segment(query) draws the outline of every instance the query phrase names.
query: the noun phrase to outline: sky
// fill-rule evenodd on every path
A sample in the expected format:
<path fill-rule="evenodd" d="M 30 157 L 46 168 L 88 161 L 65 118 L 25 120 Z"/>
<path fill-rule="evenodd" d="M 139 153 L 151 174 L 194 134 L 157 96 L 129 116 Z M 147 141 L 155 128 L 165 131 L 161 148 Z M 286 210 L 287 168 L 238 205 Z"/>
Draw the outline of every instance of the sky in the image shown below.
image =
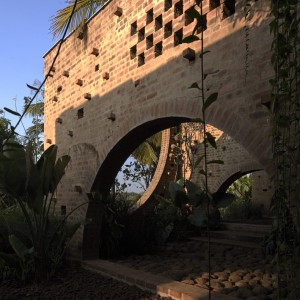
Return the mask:
<path fill-rule="evenodd" d="M 11 3 L 4 1 L 1 5 L 2 12 L 0 20 L 0 35 L 1 39 L 0 50 L 0 109 L 7 107 L 15 111 L 15 103 L 17 106 L 17 111 L 22 113 L 23 101 L 24 96 L 31 96 L 30 91 L 25 83 L 32 84 L 36 79 L 40 81 L 44 80 L 43 67 L 43 56 L 56 42 L 53 38 L 49 30 L 50 26 L 50 18 L 60 9 L 66 6 L 65 0 L 15 0 L 13 8 Z M 11 120 L 13 127 L 19 119 L 6 112 L 5 117 Z M 26 128 L 31 125 L 30 118 L 25 118 L 23 122 Z M 25 134 L 21 125 L 15 131 L 21 134 Z M 133 185 L 130 190 L 140 192 L 138 188 Z M 122 181 L 120 174 L 118 178 Z"/>
<path fill-rule="evenodd" d="M 0 109 L 7 107 L 15 110 L 15 103 L 13 99 L 16 99 L 17 106 L 19 113 L 22 109 L 23 101 L 24 96 L 30 96 L 30 92 L 25 83 L 32 84 L 35 79 L 42 81 L 44 77 L 43 72 L 43 56 L 47 51 L 55 43 L 49 30 L 50 26 L 50 18 L 60 9 L 66 6 L 65 0 L 17 0 L 11 3 L 7 1 L 1 2 L 0 35 L 1 39 L 0 48 Z M 17 119 L 7 112 L 4 116 L 12 121 L 12 125 L 16 124 Z M 30 126 L 30 119 L 25 119 L 25 126 Z M 21 128 L 17 132 L 23 132 Z"/>

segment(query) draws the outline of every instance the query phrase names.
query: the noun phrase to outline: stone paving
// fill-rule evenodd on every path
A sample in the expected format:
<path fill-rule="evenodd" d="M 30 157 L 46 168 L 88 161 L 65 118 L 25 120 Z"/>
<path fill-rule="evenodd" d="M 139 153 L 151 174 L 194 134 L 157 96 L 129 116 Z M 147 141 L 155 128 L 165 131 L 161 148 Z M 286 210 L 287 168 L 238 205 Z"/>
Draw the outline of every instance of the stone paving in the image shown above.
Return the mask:
<path fill-rule="evenodd" d="M 211 269 L 212 271 L 211 284 L 213 291 L 219 293 L 241 299 L 256 300 L 269 300 L 276 299 L 277 289 L 276 275 L 272 268 L 272 256 L 268 255 L 264 255 L 262 249 L 229 245 L 213 244 L 211 246 Z M 206 289 L 208 288 L 208 252 L 207 243 L 193 240 L 189 240 L 184 242 L 169 243 L 160 251 L 155 255 L 132 256 L 125 259 L 117 260 L 115 262 L 129 267 L 165 277 L 185 284 L 188 286 L 195 286 Z"/>

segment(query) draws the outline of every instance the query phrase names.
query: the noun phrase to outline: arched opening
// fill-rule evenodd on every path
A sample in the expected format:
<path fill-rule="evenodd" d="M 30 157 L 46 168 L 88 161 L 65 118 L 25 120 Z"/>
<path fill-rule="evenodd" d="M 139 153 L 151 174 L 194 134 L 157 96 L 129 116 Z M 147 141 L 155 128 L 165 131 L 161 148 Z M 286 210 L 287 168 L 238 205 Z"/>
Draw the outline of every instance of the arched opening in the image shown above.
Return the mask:
<path fill-rule="evenodd" d="M 190 121 L 188 118 L 180 117 L 171 117 L 167 118 L 162 118 L 147 122 L 135 128 L 129 132 L 120 140 L 116 144 L 106 157 L 98 172 L 92 187 L 92 191 L 97 191 L 105 197 L 109 192 L 111 187 L 120 168 L 134 149 L 148 137 L 162 130 Z M 83 239 L 83 258 L 93 258 L 98 257 L 100 233 L 101 229 L 101 214 L 102 210 L 101 203 L 94 201 L 89 204 L 87 214 L 87 218 L 94 220 L 85 227 Z M 157 170 L 149 187 L 145 194 L 144 198 L 141 202 L 145 211 L 152 202 L 146 200 L 155 198 L 150 196 L 154 194 L 165 195 L 168 190 L 168 185 L 171 180 L 163 181 L 163 175 L 165 172 L 168 159 L 168 153 L 170 145 L 170 133 L 166 129 L 164 135 L 166 141 L 160 155 L 160 166 Z M 227 173 L 225 179 L 220 185 L 220 180 L 214 180 L 215 185 L 219 189 L 212 191 L 218 195 L 223 195 L 232 182 L 241 176 L 249 172 L 259 170 L 259 164 L 252 164 L 252 168 L 242 168 L 239 166 L 234 168 L 235 172 Z M 144 212 L 138 216 L 139 220 L 143 219 L 147 214 Z M 221 148 L 219 155 L 225 155 L 226 149 Z M 131 224 L 132 228 L 136 228 L 134 224 Z"/>
<path fill-rule="evenodd" d="M 93 185 L 91 191 L 97 191 L 105 197 L 109 194 L 110 189 L 121 167 L 133 150 L 147 138 L 158 132 L 178 125 L 183 122 L 188 122 L 189 118 L 179 117 L 168 117 L 170 118 L 157 119 L 143 124 L 135 128 L 125 135 L 114 147 L 109 153 L 99 169 Z M 83 238 L 83 258 L 94 258 L 98 257 L 99 245 L 99 240 L 101 228 L 101 222 L 102 204 L 96 201 L 92 201 L 88 207 L 87 214 L 87 218 L 92 219 L 91 223 L 85 226 Z M 150 185 L 144 195 L 144 199 L 140 200 L 144 204 L 150 198 L 154 191 L 159 188 L 162 190 L 167 188 L 166 185 L 159 187 L 159 182 L 163 182 L 162 178 L 166 164 L 169 145 L 170 132 L 166 130 L 162 138 L 165 140 L 162 147 L 160 155 L 160 162 Z"/>

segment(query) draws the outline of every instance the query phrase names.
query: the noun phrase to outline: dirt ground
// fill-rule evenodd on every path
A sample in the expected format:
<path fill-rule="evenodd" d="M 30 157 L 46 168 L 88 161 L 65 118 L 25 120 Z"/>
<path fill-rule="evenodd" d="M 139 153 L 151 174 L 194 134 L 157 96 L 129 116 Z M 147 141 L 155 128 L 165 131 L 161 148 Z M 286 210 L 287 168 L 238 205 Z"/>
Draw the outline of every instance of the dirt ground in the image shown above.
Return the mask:
<path fill-rule="evenodd" d="M 55 280 L 38 284 L 21 286 L 19 283 L 10 281 L 0 282 L 0 300 L 20 300 L 24 299 L 37 300 L 58 300 L 74 300 L 72 299 L 85 300 L 93 299 L 102 300 L 171 300 L 171 298 L 163 297 L 146 292 L 134 287 L 83 269 L 79 267 L 70 267 L 65 269 L 64 273 L 60 273 Z"/>

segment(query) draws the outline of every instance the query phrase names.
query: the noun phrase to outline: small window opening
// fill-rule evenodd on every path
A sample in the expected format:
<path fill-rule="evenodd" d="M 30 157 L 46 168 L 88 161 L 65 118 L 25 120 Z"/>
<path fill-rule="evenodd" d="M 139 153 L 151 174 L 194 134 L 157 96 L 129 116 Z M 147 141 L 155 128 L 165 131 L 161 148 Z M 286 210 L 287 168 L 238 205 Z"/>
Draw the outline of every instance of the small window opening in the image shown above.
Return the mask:
<path fill-rule="evenodd" d="M 174 18 L 176 18 L 183 14 L 183 2 L 182 0 L 180 1 L 175 4 L 174 11 Z"/>
<path fill-rule="evenodd" d="M 95 72 L 99 71 L 100 67 L 98 63 L 96 66 L 95 64 Z"/>
<path fill-rule="evenodd" d="M 140 29 L 138 33 L 138 42 L 140 42 L 144 40 L 145 38 L 145 27 L 144 27 Z"/>
<path fill-rule="evenodd" d="M 172 0 L 165 0 L 165 5 L 164 10 L 167 11 L 172 7 Z"/>
<path fill-rule="evenodd" d="M 161 55 L 162 55 L 162 50 L 163 46 L 162 48 L 162 42 L 159 42 L 159 43 L 155 45 L 155 57 L 157 57 Z"/>
<path fill-rule="evenodd" d="M 210 11 L 220 6 L 220 0 L 210 0 L 209 3 L 209 7 Z"/>
<path fill-rule="evenodd" d="M 139 67 L 145 64 L 145 58 L 144 53 L 141 53 L 138 57 L 138 67 Z"/>
<path fill-rule="evenodd" d="M 172 21 L 171 21 L 167 23 L 164 28 L 164 38 L 167 38 L 172 35 Z"/>
<path fill-rule="evenodd" d="M 135 21 L 135 22 L 131 24 L 131 36 L 132 36 L 137 33 L 137 21 Z"/>
<path fill-rule="evenodd" d="M 153 20 L 153 9 L 150 9 L 147 13 L 146 23 L 147 25 L 151 23 Z"/>
<path fill-rule="evenodd" d="M 188 13 L 190 9 L 188 9 L 185 13 L 185 26 L 186 26 L 192 23 L 193 21 L 194 20 L 190 17 L 189 17 Z"/>
<path fill-rule="evenodd" d="M 204 27 L 201 26 L 197 28 L 197 29 L 196 33 L 199 34 L 203 31 L 205 31 L 207 28 L 207 14 L 205 14 L 202 16 L 203 20 Z"/>
<path fill-rule="evenodd" d="M 137 49 L 136 45 L 130 48 L 130 58 L 133 59 L 135 58 L 137 53 Z"/>
<path fill-rule="evenodd" d="M 224 19 L 234 14 L 235 12 L 235 0 L 225 0 L 223 3 L 223 19 Z"/>
<path fill-rule="evenodd" d="M 84 117 L 84 109 L 82 108 L 77 111 L 77 115 L 78 119 L 80 119 Z"/>
<path fill-rule="evenodd" d="M 183 35 L 183 30 L 182 29 L 178 30 L 178 31 L 174 33 L 174 47 L 175 47 L 182 43 Z"/>
<path fill-rule="evenodd" d="M 162 15 L 159 15 L 155 20 L 155 31 L 157 31 L 162 28 Z"/>
<path fill-rule="evenodd" d="M 153 34 L 149 36 L 146 38 L 146 49 L 150 49 L 153 45 Z"/>

